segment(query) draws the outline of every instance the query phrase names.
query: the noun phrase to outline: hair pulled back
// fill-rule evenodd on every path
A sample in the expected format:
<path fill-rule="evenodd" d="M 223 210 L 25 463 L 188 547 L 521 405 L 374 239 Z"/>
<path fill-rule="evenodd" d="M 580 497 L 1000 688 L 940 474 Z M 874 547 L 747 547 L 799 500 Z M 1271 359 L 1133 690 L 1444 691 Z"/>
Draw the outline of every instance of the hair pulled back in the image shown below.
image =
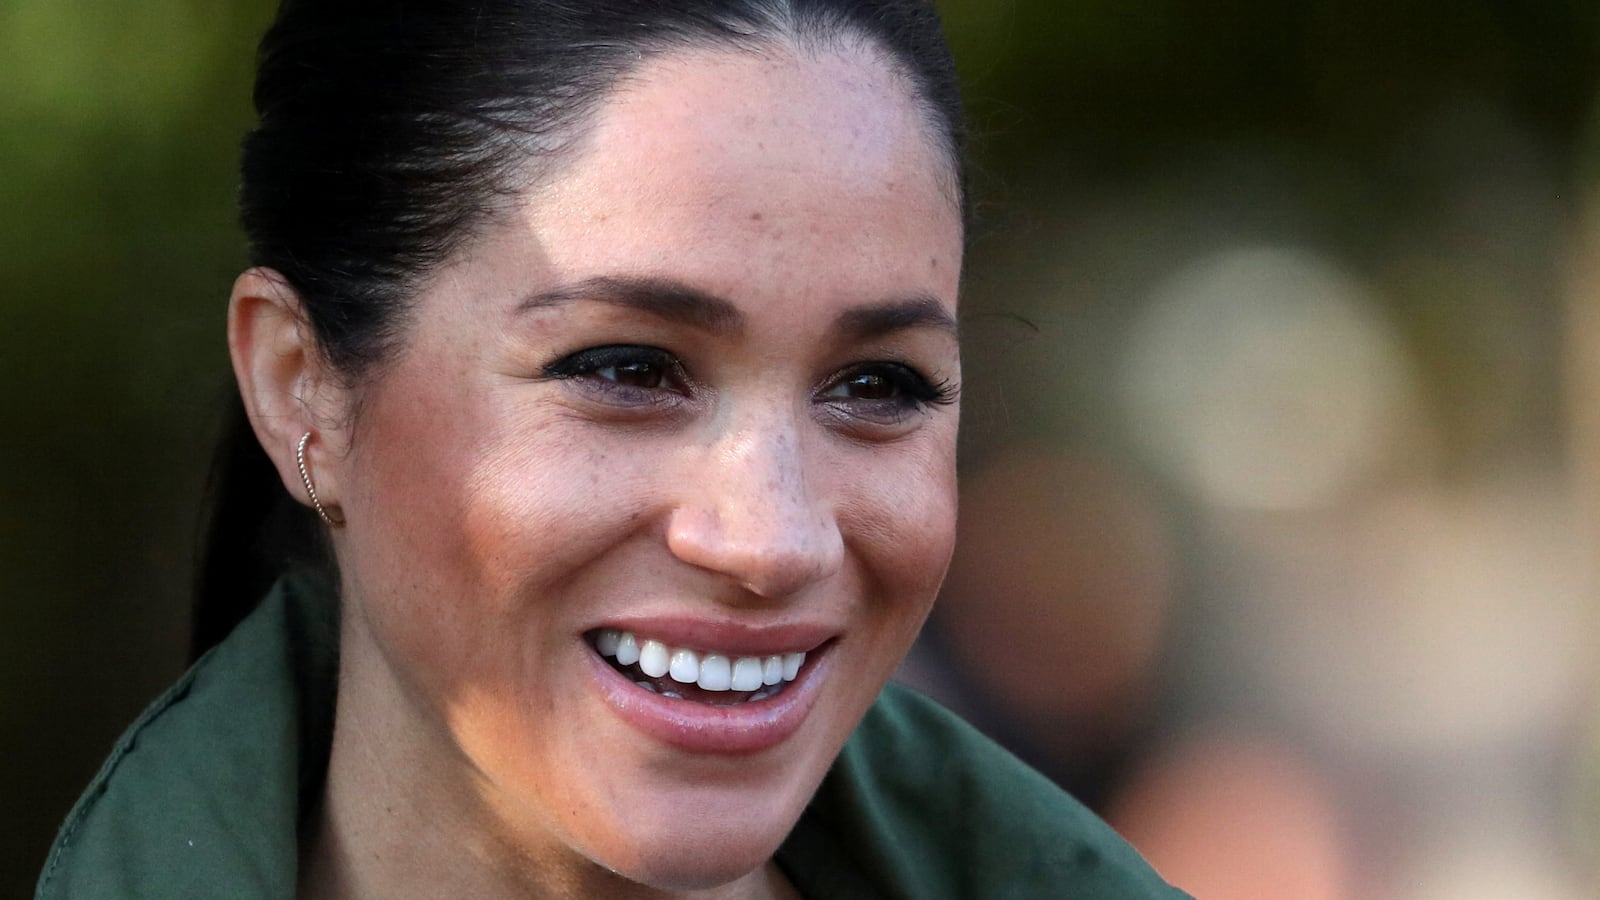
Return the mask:
<path fill-rule="evenodd" d="M 465 243 L 499 202 L 570 144 L 596 106 L 653 55 L 700 48 L 767 49 L 784 45 L 803 51 L 854 45 L 870 49 L 900 73 L 927 116 L 931 137 L 948 150 L 955 192 L 962 192 L 963 119 L 954 67 L 931 2 L 910 0 L 285 0 L 260 46 L 254 102 L 259 124 L 244 140 L 240 207 L 254 265 L 272 268 L 296 291 L 319 350 L 334 369 L 354 384 L 380 366 L 404 335 L 408 306 L 433 271 Z M 216 462 L 198 580 L 191 651 L 196 657 L 227 634 L 288 565 L 331 563 L 316 519 L 285 492 L 235 398 Z"/>

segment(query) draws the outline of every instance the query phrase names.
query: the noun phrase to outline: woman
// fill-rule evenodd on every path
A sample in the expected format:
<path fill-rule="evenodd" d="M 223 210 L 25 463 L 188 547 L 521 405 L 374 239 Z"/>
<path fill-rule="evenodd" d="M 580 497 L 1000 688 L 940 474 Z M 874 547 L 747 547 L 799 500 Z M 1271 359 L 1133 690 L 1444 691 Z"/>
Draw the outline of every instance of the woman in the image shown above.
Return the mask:
<path fill-rule="evenodd" d="M 287 0 L 262 47 L 256 97 L 261 122 L 244 147 L 243 216 L 257 263 L 233 285 L 228 338 L 244 407 L 276 480 L 324 523 L 337 574 L 324 580 L 292 573 L 131 730 L 64 828 L 41 880 L 39 896 L 991 896 L 1151 897 L 1175 895 L 1127 847 L 1052 787 L 923 699 L 882 688 L 927 614 L 952 550 L 958 370 L 956 307 L 963 243 L 959 113 L 952 69 L 931 9 L 917 2 L 495 2 L 411 4 Z M 222 552 L 258 542 L 259 524 L 223 528 Z"/>

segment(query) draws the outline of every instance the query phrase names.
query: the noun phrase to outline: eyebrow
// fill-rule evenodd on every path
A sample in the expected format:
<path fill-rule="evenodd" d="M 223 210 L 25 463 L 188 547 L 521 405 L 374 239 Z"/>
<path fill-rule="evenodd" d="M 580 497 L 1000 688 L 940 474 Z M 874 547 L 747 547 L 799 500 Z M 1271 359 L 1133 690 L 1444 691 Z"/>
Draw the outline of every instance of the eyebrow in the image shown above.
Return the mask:
<path fill-rule="evenodd" d="M 916 328 L 930 328 L 947 333 L 952 338 L 959 339 L 959 324 L 939 299 L 930 294 L 917 293 L 901 299 L 854 307 L 841 314 L 834 326 L 834 330 L 843 336 L 856 340 L 866 340 L 882 337 L 895 332 Z"/>
<path fill-rule="evenodd" d="M 668 321 L 719 334 L 737 334 L 744 329 L 745 316 L 732 301 L 675 280 L 649 277 L 598 276 L 534 293 L 517 303 L 516 312 L 555 307 L 582 300 L 600 302 L 636 310 Z M 914 328 L 933 328 L 959 339 L 959 323 L 936 296 L 920 292 L 901 298 L 855 306 L 842 312 L 831 327 L 841 338 L 867 340 Z"/>
<path fill-rule="evenodd" d="M 665 279 L 613 276 L 598 276 L 536 293 L 518 302 L 517 313 L 559 306 L 580 300 L 597 301 L 640 311 L 670 321 L 721 334 L 733 334 L 742 330 L 745 318 L 735 305 L 727 300 L 676 281 Z"/>

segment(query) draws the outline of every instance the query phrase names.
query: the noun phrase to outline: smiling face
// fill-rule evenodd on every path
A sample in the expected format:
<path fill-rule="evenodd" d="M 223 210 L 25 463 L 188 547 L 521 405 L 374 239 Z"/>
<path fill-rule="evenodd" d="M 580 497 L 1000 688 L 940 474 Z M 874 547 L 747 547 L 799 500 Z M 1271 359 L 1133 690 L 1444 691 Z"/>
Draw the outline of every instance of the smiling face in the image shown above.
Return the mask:
<path fill-rule="evenodd" d="M 595 113 L 576 150 L 432 280 L 411 312 L 405 348 L 360 395 L 348 453 L 327 462 L 347 525 L 334 533 L 345 593 L 344 653 L 334 778 L 345 746 L 355 746 L 430 829 L 457 836 L 480 860 L 568 879 L 613 878 L 592 863 L 657 888 L 710 887 L 759 871 L 794 823 L 842 744 L 909 646 L 945 573 L 954 529 L 958 348 L 953 326 L 963 240 L 949 162 L 903 80 L 869 53 L 834 49 L 815 55 L 773 51 L 677 54 L 648 64 Z"/>

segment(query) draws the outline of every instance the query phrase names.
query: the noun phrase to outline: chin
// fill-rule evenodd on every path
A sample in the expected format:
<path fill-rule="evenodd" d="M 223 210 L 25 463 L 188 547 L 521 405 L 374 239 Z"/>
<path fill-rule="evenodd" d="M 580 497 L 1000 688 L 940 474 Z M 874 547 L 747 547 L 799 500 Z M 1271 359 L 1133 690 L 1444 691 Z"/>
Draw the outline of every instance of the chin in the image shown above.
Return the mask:
<path fill-rule="evenodd" d="M 706 890 L 733 882 L 765 867 L 795 825 L 833 755 L 778 753 L 764 759 L 734 758 L 684 765 L 685 760 L 662 761 L 673 773 L 665 779 L 630 779 L 631 783 L 611 785 L 604 793 L 627 798 L 613 808 L 616 812 L 590 820 L 601 824 L 599 829 L 571 835 L 587 857 L 630 881 L 661 890 L 676 891 Z"/>
<path fill-rule="evenodd" d="M 601 855 L 596 861 L 618 875 L 632 882 L 660 890 L 677 892 L 706 890 L 729 884 L 758 870 L 768 863 L 793 823 L 750 829 L 735 829 L 718 822 L 716 827 L 700 827 L 693 821 L 684 821 L 675 834 L 642 836 L 630 851 Z M 606 859 L 605 856 L 620 856 L 626 859 Z"/>

